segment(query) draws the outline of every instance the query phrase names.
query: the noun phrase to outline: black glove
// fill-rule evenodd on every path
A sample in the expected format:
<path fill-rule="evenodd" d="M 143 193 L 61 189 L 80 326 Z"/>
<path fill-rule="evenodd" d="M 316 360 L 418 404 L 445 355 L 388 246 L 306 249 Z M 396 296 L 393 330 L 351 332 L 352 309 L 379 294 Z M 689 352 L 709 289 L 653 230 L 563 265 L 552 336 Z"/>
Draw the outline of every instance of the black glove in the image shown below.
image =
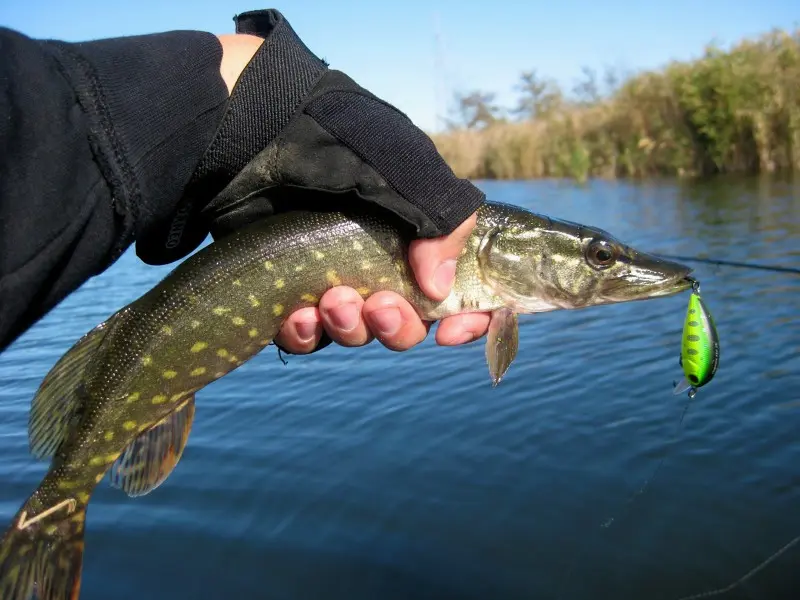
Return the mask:
<path fill-rule="evenodd" d="M 237 33 L 255 34 L 265 39 L 235 85 L 217 133 L 191 179 L 171 221 L 156 224 L 136 241 L 137 255 L 148 264 L 165 264 L 182 258 L 199 246 L 210 231 L 216 238 L 247 223 L 279 211 L 300 208 L 309 200 L 352 207 L 354 197 L 391 212 L 409 223 L 417 237 L 436 237 L 450 233 L 482 204 L 486 196 L 469 182 L 456 177 L 437 151 L 432 141 L 400 111 L 366 91 L 344 74 L 332 69 L 310 52 L 278 10 L 246 12 L 235 17 Z M 218 195 L 240 173 L 235 184 Z"/>

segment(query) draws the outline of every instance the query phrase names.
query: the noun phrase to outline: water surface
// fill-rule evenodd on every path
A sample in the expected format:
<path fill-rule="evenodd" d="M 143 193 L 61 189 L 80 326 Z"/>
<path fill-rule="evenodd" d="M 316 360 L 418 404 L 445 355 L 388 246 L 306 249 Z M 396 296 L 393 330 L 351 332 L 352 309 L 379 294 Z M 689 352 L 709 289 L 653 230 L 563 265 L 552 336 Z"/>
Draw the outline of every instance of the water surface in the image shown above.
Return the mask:
<path fill-rule="evenodd" d="M 703 294 L 716 319 L 722 343 L 721 366 L 713 382 L 699 392 L 678 429 L 687 398 L 671 394 L 687 296 L 523 317 L 519 356 L 499 388 L 491 389 L 481 341 L 463 347 L 440 348 L 430 339 L 408 353 L 392 353 L 376 343 L 356 350 L 337 347 L 281 365 L 273 348 L 199 393 L 195 425 L 183 460 L 164 485 L 146 497 L 133 500 L 103 484 L 89 509 L 82 600 L 175 600 L 207 598 L 312 599 L 672 599 L 729 585 L 800 532 L 800 276 L 697 264 Z M 586 186 L 559 182 L 478 182 L 491 199 L 518 204 L 551 215 L 602 227 L 644 250 L 800 267 L 800 185 L 766 180 L 729 180 L 703 184 L 594 182 Z M 26 431 L 29 402 L 45 373 L 77 337 L 156 283 L 169 269 L 144 266 L 130 250 L 107 272 L 87 283 L 0 356 L 0 519 L 5 523 L 37 485 L 47 466 L 29 457 Z M 722 598 L 800 598 L 800 546 Z"/>

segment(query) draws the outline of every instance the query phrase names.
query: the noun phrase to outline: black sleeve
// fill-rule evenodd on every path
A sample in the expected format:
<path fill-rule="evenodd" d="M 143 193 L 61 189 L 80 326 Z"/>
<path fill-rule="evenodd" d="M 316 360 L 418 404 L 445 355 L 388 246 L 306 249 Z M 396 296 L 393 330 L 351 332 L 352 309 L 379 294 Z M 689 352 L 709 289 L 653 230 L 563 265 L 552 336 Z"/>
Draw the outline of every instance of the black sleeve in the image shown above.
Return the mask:
<path fill-rule="evenodd" d="M 219 72 L 222 50 L 218 39 L 210 33 L 185 31 L 76 43 L 33 39 L 0 27 L 0 351 L 90 277 L 109 267 L 139 235 L 171 215 L 191 174 L 213 138 L 229 95 Z"/>

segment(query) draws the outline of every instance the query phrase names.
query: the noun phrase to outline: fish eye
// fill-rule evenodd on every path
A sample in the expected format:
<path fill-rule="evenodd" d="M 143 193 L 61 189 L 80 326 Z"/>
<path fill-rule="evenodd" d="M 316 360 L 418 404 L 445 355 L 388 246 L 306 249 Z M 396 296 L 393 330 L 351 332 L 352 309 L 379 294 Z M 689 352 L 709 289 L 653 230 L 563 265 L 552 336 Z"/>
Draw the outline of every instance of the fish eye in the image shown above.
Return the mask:
<path fill-rule="evenodd" d="M 603 269 L 609 267 L 616 261 L 618 254 L 615 248 L 610 244 L 603 240 L 593 240 L 587 248 L 586 254 L 586 258 L 590 265 L 596 268 Z"/>

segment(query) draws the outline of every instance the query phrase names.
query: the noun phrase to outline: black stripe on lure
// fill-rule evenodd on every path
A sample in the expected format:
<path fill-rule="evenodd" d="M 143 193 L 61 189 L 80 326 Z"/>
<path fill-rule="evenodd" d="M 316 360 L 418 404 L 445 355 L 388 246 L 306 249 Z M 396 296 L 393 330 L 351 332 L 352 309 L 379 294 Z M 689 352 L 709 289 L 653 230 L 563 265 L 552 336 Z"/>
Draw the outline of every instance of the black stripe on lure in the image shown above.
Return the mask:
<path fill-rule="evenodd" d="M 685 376 L 681 381 L 675 384 L 674 394 L 679 394 L 688 390 L 688 398 L 693 398 L 699 388 L 708 384 L 713 378 L 718 368 L 720 349 L 718 333 L 712 316 L 700 294 L 700 286 L 698 281 L 693 281 L 692 290 L 689 300 L 683 331 L 679 363 Z"/>

